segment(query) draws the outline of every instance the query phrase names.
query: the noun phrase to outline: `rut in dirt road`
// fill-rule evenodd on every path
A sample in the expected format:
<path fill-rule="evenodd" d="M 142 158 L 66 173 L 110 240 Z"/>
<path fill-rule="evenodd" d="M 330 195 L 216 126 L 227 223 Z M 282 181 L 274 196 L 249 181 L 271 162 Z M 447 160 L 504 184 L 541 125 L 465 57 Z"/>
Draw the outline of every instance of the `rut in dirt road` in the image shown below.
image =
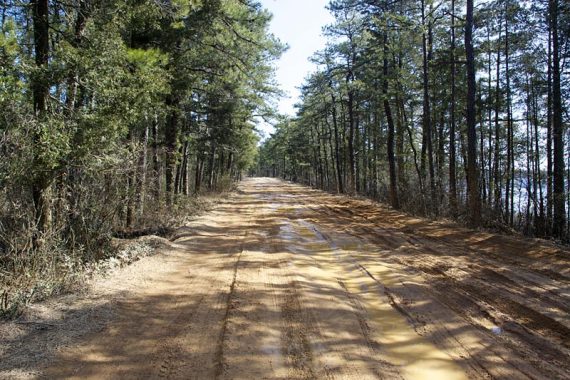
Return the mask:
<path fill-rule="evenodd" d="M 238 193 L 228 198 L 213 211 L 181 229 L 171 249 L 145 263 L 146 258 L 129 269 L 140 274 L 133 279 L 121 280 L 121 273 L 115 274 L 119 285 L 110 286 L 105 295 L 113 312 L 106 314 L 99 330 L 78 335 L 61 346 L 57 328 L 46 332 L 49 356 L 29 367 L 14 358 L 23 353 L 14 347 L 0 363 L 0 376 L 18 378 L 41 376 L 54 378 L 307 379 L 570 379 L 570 270 L 567 252 L 542 242 L 501 236 L 413 218 L 367 201 L 346 198 L 271 179 L 249 179 L 241 183 Z M 73 321 L 74 315 L 66 315 L 63 322 Z"/>

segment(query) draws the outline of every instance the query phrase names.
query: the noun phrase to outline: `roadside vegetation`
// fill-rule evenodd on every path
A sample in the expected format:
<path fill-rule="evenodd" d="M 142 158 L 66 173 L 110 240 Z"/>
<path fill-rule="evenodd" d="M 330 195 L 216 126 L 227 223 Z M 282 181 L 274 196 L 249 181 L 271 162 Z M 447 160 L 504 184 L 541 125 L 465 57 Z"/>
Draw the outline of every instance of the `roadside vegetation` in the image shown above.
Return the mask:
<path fill-rule="evenodd" d="M 113 254 L 111 238 L 137 236 L 142 231 L 161 233 L 201 207 L 195 195 L 227 190 L 255 160 L 258 137 L 254 130 L 254 117 L 271 115 L 267 100 L 278 93 L 272 82 L 272 61 L 280 55 L 285 47 L 266 31 L 271 16 L 255 2 L 237 0 L 185 1 L 75 0 L 64 2 L 48 0 L 8 1 L 0 6 L 0 316 L 15 315 L 23 304 L 64 290 L 81 281 L 86 267 Z"/>
<path fill-rule="evenodd" d="M 484 226 L 503 231 L 518 231 L 530 236 L 568 240 L 570 209 L 570 134 L 568 109 L 570 97 L 570 3 L 556 0 L 524 1 L 405 0 L 401 1 L 335 0 L 328 6 L 336 21 L 326 29 L 329 44 L 313 56 L 320 69 L 308 77 L 303 87 L 297 117 L 283 121 L 261 149 L 257 174 L 278 176 L 338 193 L 359 194 L 389 203 L 396 209 L 434 218 L 448 217 L 477 226 Z"/>

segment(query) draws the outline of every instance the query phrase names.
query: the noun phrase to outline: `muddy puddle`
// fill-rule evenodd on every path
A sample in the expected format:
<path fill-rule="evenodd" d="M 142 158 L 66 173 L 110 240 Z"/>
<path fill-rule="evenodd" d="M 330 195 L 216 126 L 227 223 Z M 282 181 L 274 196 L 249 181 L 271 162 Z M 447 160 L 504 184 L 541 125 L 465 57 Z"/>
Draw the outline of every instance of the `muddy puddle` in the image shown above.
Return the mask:
<path fill-rule="evenodd" d="M 328 273 L 334 273 L 338 280 L 353 297 L 357 297 L 367 315 L 371 337 L 380 347 L 384 359 L 397 366 L 401 374 L 407 379 L 468 379 L 461 367 L 454 363 L 451 357 L 428 340 L 416 332 L 405 316 L 392 306 L 390 300 L 384 292 L 385 287 L 399 286 L 399 276 L 386 266 L 377 265 L 370 271 L 358 264 L 352 255 L 356 255 L 361 251 L 371 251 L 376 249 L 350 236 L 330 231 L 323 231 L 316 225 L 305 219 L 299 218 L 306 209 L 282 207 L 275 210 L 284 216 L 278 236 L 286 250 L 294 254 L 292 258 L 294 265 L 300 267 L 305 265 L 307 261 L 312 261 L 314 265 L 320 268 L 326 267 Z M 293 219 L 285 217 L 291 212 L 295 215 Z M 299 254 L 308 255 L 300 259 Z"/>

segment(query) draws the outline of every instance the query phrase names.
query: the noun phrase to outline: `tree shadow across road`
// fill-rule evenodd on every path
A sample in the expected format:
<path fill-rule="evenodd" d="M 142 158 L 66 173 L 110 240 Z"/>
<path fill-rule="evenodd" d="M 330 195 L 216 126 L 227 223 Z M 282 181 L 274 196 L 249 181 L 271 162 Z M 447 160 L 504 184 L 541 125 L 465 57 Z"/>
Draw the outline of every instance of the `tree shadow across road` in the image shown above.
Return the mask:
<path fill-rule="evenodd" d="M 537 265 L 522 257 L 511 258 L 498 254 L 501 240 L 458 229 L 408 217 L 394 211 L 359 200 L 352 200 L 273 180 L 259 179 L 242 183 L 240 193 L 224 201 L 215 210 L 179 230 L 171 247 L 158 256 L 146 258 L 98 283 L 105 287 L 59 305 L 56 312 L 30 315 L 24 322 L 39 322 L 14 326 L 22 331 L 1 337 L 0 377 L 93 378 L 128 378 L 241 379 L 400 378 L 416 371 L 420 380 L 427 361 L 439 368 L 459 368 L 468 378 L 568 378 L 567 323 L 568 301 L 563 288 L 567 282 L 542 274 Z M 428 358 L 412 353 L 423 345 L 435 348 Z M 404 323 L 390 321 L 395 312 Z M 501 327 L 498 335 L 489 327 Z M 407 329 L 399 336 L 396 328 Z"/>

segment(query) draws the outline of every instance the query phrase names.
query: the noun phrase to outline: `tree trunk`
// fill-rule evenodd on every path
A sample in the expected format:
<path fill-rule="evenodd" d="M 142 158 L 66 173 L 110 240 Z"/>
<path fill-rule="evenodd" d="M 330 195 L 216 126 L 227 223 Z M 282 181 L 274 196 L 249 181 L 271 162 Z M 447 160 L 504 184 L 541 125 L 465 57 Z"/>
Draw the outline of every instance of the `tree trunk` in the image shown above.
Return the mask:
<path fill-rule="evenodd" d="M 531 82 L 532 95 L 534 135 L 535 153 L 534 162 L 536 176 L 535 183 L 535 193 L 537 186 L 538 188 L 540 203 L 539 216 L 536 220 L 535 227 L 535 232 L 540 236 L 544 236 L 545 232 L 544 197 L 542 183 L 542 174 L 540 162 L 541 162 L 539 146 L 540 135 L 539 134 L 539 122 L 538 111 L 539 113 L 537 95 L 534 86 Z M 538 185 L 536 183 L 538 180 Z"/>
<path fill-rule="evenodd" d="M 481 127 L 479 135 L 479 154 L 480 164 L 479 168 L 480 186 L 481 199 L 483 204 L 487 201 L 486 175 L 485 156 L 485 145 L 484 147 L 485 138 L 483 128 L 483 117 L 482 113 L 484 108 L 481 106 L 478 111 L 479 111 L 478 117 L 481 122 Z M 479 104 L 482 104 L 482 85 L 480 84 L 478 93 L 479 95 Z"/>
<path fill-rule="evenodd" d="M 559 238 L 563 238 L 566 231 L 565 192 L 565 172 L 562 112 L 560 61 L 560 56 L 558 30 L 558 0 L 549 0 L 549 9 L 552 37 L 552 125 L 553 143 L 554 141 L 553 155 L 553 235 Z"/>
<path fill-rule="evenodd" d="M 335 135 L 335 141 L 336 149 L 334 148 L 333 143 L 333 133 L 330 127 L 328 120 L 328 115 L 325 119 L 325 122 L 329 130 L 328 137 L 329 148 L 331 157 L 332 171 L 332 178 L 335 178 L 335 182 L 336 188 L 337 193 L 341 193 L 340 182 L 341 176 L 339 167 L 338 146 L 337 138 Z M 336 131 L 336 127 L 334 130 Z"/>
<path fill-rule="evenodd" d="M 472 40 L 473 28 L 473 0 L 467 0 L 466 24 L 465 29 L 465 41 L 467 65 L 467 108 L 466 110 L 468 147 L 467 148 L 467 164 L 469 211 L 470 221 L 473 226 L 478 226 L 481 222 L 481 204 L 479 192 L 479 185 L 477 169 L 477 145 L 476 124 L 475 101 L 476 82 L 475 81 L 475 60 Z"/>
<path fill-rule="evenodd" d="M 488 204 L 489 208 L 494 207 L 494 201 L 495 177 L 493 153 L 494 153 L 493 144 L 493 119 L 492 88 L 492 53 L 493 51 L 491 43 L 491 34 L 490 27 L 487 26 L 488 59 L 487 66 L 488 93 L 487 104 L 488 132 L 487 137 L 488 151 L 487 158 L 488 166 L 487 170 L 488 174 Z"/>
<path fill-rule="evenodd" d="M 553 118 L 552 111 L 553 107 L 552 96 L 553 95 L 552 90 L 552 24 L 550 20 L 550 16 L 548 16 L 547 25 L 548 23 L 548 40 L 547 85 L 548 89 L 547 100 L 547 141 L 546 145 L 547 157 L 547 204 L 546 209 L 547 229 L 546 233 L 552 233 L 553 217 L 552 213 L 553 209 L 553 170 L 552 147 Z"/>
<path fill-rule="evenodd" d="M 441 205 L 444 199 L 444 183 L 443 185 L 444 177 L 445 151 L 445 140 L 444 136 L 445 124 L 445 112 L 441 110 L 439 125 L 437 129 L 437 186 L 438 196 L 437 201 L 438 205 Z"/>
<path fill-rule="evenodd" d="M 179 113 L 178 107 L 179 105 L 179 100 L 172 94 L 167 97 L 166 103 L 168 110 L 168 117 L 165 130 L 165 146 L 166 150 L 165 159 L 166 200 L 167 204 L 171 204 L 172 203 L 175 186 L 175 176 L 177 161 L 177 156 Z"/>
<path fill-rule="evenodd" d="M 134 219 L 134 198 L 137 186 L 136 185 L 136 171 L 137 165 L 133 162 L 128 161 L 127 165 L 128 165 L 127 169 L 126 196 L 126 204 L 125 225 L 128 229 L 132 227 Z M 127 142 L 130 148 L 131 154 L 134 154 L 136 145 L 131 130 L 129 130 L 127 138 Z"/>
<path fill-rule="evenodd" d="M 185 196 L 189 194 L 188 183 L 188 169 L 189 147 L 189 143 L 187 139 L 184 144 L 183 154 L 182 173 L 182 192 Z"/>
<path fill-rule="evenodd" d="M 344 193 L 343 179 L 340 155 L 341 155 L 340 150 L 340 138 L 338 128 L 338 122 L 336 106 L 336 99 L 334 93 L 333 94 L 334 89 L 331 81 L 330 85 L 332 105 L 332 112 L 333 124 L 335 140 L 335 155 L 337 171 L 337 176 L 338 180 L 337 184 L 339 193 Z"/>
<path fill-rule="evenodd" d="M 148 140 L 149 136 L 149 130 L 148 125 L 146 125 L 143 133 L 142 150 L 140 154 L 139 163 L 140 177 L 138 181 L 138 189 L 137 193 L 138 201 L 138 213 L 141 217 L 144 213 L 146 193 L 147 171 Z"/>
<path fill-rule="evenodd" d="M 179 194 L 181 193 L 182 189 L 182 182 L 183 162 L 177 159 L 176 170 L 174 185 L 174 194 L 178 195 Z M 178 152 L 178 157 L 184 157 L 184 145 L 183 145 L 179 147 Z"/>
<path fill-rule="evenodd" d="M 403 191 L 407 187 L 406 170 L 405 166 L 404 135 L 404 130 L 405 130 L 403 117 L 401 108 L 398 103 L 398 96 L 396 96 L 396 152 L 398 188 L 399 192 Z"/>
<path fill-rule="evenodd" d="M 215 163 L 216 149 L 216 145 L 214 141 L 212 141 L 211 144 L 210 155 L 209 159 L 208 172 L 208 189 L 211 190 L 214 188 L 215 182 Z"/>
<path fill-rule="evenodd" d="M 422 14 L 422 24 L 424 27 L 428 26 L 428 32 L 423 31 L 422 38 L 423 72 L 423 114 L 422 118 L 423 122 L 423 134 L 427 151 L 427 156 L 430 181 L 430 191 L 432 207 L 432 211 L 436 211 L 438 206 L 434 203 L 436 199 L 435 172 L 434 168 L 432 135 L 431 106 L 429 92 L 429 66 L 431 59 L 430 52 L 431 48 L 428 45 L 428 38 L 431 38 L 431 22 L 426 23 L 427 18 L 425 8 L 425 0 L 421 0 Z M 423 147 L 421 151 L 425 151 Z"/>
<path fill-rule="evenodd" d="M 349 165 L 348 178 L 348 184 L 347 189 L 349 194 L 355 194 L 356 190 L 356 173 L 355 150 L 354 144 L 355 138 L 355 127 L 354 94 L 353 90 L 348 90 L 348 96 L 347 107 L 349 123 L 348 136 L 348 161 Z M 352 76 L 350 73 L 347 78 L 347 83 L 351 81 L 348 79 Z"/>
<path fill-rule="evenodd" d="M 83 37 L 83 35 L 87 22 L 88 13 L 87 0 L 79 0 L 79 10 L 78 8 L 74 28 L 74 36 L 70 44 L 76 49 L 80 47 Z M 75 108 L 78 88 L 79 78 L 78 72 L 76 68 L 73 68 L 69 75 L 67 82 L 66 107 L 68 114 L 72 114 Z"/>
<path fill-rule="evenodd" d="M 384 35 L 384 44 L 383 51 L 384 55 L 383 60 L 383 102 L 388 128 L 387 151 L 387 157 L 389 165 L 390 187 L 390 201 L 393 208 L 398 209 L 400 208 L 398 193 L 398 183 L 396 171 L 396 165 L 394 153 L 394 142 L 395 128 L 390 103 L 388 97 L 388 40 L 387 33 L 385 30 Z"/>
<path fill-rule="evenodd" d="M 452 216 L 456 216 L 458 209 L 457 197 L 456 160 L 456 107 L 456 73 L 455 50 L 456 46 L 455 25 L 455 0 L 452 0 L 451 11 L 451 59 L 451 111 L 450 109 L 451 117 L 450 135 L 449 139 L 450 143 L 449 162 L 449 195 L 450 211 Z"/>
<path fill-rule="evenodd" d="M 405 106 L 402 100 L 401 102 L 402 113 L 404 121 L 407 131 L 409 139 L 411 149 L 413 154 L 414 164 L 418 178 L 419 186 L 419 190 L 421 202 L 421 206 L 425 215 L 426 212 L 425 205 L 426 203 L 424 199 L 424 187 L 422 173 L 420 165 L 418 162 L 418 155 L 417 150 L 414 144 L 413 132 L 408 122 L 408 118 L 406 117 Z M 413 113 L 410 117 L 413 121 Z"/>
<path fill-rule="evenodd" d="M 509 55 L 510 57 L 509 34 L 509 11 L 508 7 L 509 3 L 507 0 L 505 3 L 505 73 L 507 97 L 507 160 L 506 173 L 505 210 L 506 221 L 509 225 L 513 226 L 514 206 L 513 202 L 514 200 L 513 194 L 514 190 L 514 157 L 513 134 L 512 107 L 510 82 Z"/>
<path fill-rule="evenodd" d="M 33 167 L 35 171 L 32 183 L 32 194 L 35 211 L 35 220 L 38 234 L 34 237 L 34 244 L 38 249 L 43 243 L 43 237 L 50 231 L 52 222 L 51 197 L 51 185 L 52 181 L 51 174 L 46 173 L 47 164 L 44 160 L 42 131 L 47 114 L 47 104 L 49 96 L 49 84 L 45 74 L 49 61 L 49 0 L 31 0 L 34 33 L 35 63 L 39 72 L 32 79 L 33 102 L 36 119 L 36 125 L 32 135 L 34 148 L 33 153 Z"/>
<path fill-rule="evenodd" d="M 160 206 L 161 184 L 161 170 L 159 157 L 158 124 L 158 116 L 155 114 L 153 118 L 152 133 L 152 163 L 154 175 L 153 178 L 154 185 L 153 183 L 154 201 Z"/>
<path fill-rule="evenodd" d="M 203 157 L 200 156 L 202 155 L 198 155 L 196 160 L 195 175 L 195 194 L 199 194 L 201 190 L 202 179 L 203 173 Z"/>
<path fill-rule="evenodd" d="M 501 169 L 500 170 L 501 160 L 501 150 L 500 143 L 501 139 L 500 128 L 500 122 L 499 120 L 501 104 L 500 89 L 500 79 L 501 47 L 500 49 L 501 32 L 502 28 L 499 28 L 499 32 L 497 54 L 496 77 L 495 102 L 495 118 L 494 122 L 495 126 L 494 160 L 494 209 L 497 216 L 501 215 L 502 184 Z"/>

